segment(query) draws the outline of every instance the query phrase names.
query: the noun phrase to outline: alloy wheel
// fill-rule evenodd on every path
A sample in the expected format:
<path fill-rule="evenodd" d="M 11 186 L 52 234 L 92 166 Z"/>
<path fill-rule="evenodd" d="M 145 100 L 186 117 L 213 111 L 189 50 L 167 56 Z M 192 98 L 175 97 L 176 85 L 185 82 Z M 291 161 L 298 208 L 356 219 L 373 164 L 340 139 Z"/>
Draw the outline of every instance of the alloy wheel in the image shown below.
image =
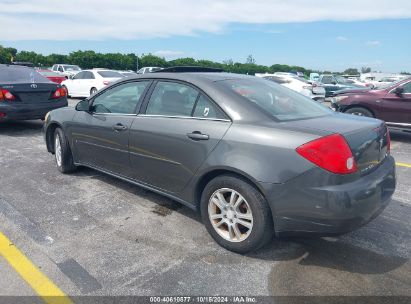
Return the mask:
<path fill-rule="evenodd" d="M 209 219 L 213 227 L 218 234 L 226 240 L 233 242 L 241 242 L 248 238 L 253 228 L 253 215 L 250 206 L 244 197 L 238 192 L 229 188 L 221 188 L 214 192 L 209 200 L 208 209 Z"/>

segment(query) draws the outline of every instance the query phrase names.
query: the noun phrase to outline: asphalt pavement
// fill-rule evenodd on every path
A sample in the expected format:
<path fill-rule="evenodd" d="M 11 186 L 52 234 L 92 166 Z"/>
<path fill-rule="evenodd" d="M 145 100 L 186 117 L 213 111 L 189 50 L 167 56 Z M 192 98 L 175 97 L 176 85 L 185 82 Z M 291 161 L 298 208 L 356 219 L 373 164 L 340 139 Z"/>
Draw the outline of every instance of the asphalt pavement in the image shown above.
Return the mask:
<path fill-rule="evenodd" d="M 361 229 L 337 238 L 299 238 L 273 239 L 271 244 L 252 254 L 240 255 L 224 250 L 213 241 L 200 221 L 198 214 L 176 202 L 90 169 L 82 168 L 70 175 L 63 175 L 56 169 L 54 157 L 47 153 L 41 131 L 42 121 L 0 123 L 0 231 L 51 281 L 69 296 L 82 295 L 311 295 L 394 295 L 411 296 L 411 134 L 392 132 L 392 152 L 397 162 L 397 190 L 388 208 L 376 219 Z M 0 269 L 7 274 L 0 276 L 0 295 L 31 295 L 35 292 L 0 255 Z M 77 101 L 70 101 L 72 107 Z"/>

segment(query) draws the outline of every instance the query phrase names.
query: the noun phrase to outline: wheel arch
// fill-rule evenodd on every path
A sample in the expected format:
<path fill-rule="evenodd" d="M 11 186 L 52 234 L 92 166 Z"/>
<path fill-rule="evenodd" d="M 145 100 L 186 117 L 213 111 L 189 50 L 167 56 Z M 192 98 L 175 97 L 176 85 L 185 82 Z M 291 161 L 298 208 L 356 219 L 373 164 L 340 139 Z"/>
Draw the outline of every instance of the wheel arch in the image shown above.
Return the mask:
<path fill-rule="evenodd" d="M 199 178 L 195 184 L 194 191 L 194 201 L 197 209 L 200 210 L 201 196 L 203 191 L 206 185 L 213 179 L 219 176 L 224 175 L 228 175 L 236 177 L 243 180 L 247 182 L 258 190 L 263 196 L 267 200 L 266 194 L 263 188 L 259 185 L 257 181 L 246 173 L 238 170 L 234 168 L 214 168 L 204 173 L 204 174 Z M 270 208 L 273 215 L 273 211 L 270 204 L 267 202 Z"/>
<path fill-rule="evenodd" d="M 367 110 L 372 113 L 373 117 L 376 118 L 376 114 L 374 110 L 373 110 L 367 106 L 362 104 L 352 104 L 345 106 L 343 112 L 344 113 L 348 110 L 352 108 L 362 108 Z"/>
<path fill-rule="evenodd" d="M 45 138 L 47 149 L 47 151 L 53 154 L 54 154 L 53 136 L 55 132 L 56 128 L 62 128 L 62 127 L 59 123 L 55 122 L 51 122 L 47 127 L 45 134 Z"/>

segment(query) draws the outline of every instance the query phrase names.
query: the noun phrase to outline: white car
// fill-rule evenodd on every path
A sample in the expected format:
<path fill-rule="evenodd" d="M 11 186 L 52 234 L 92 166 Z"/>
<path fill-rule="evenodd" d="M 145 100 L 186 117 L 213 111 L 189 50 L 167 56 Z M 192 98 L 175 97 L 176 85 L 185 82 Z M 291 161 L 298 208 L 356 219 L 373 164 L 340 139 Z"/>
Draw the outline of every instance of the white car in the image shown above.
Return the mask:
<path fill-rule="evenodd" d="M 358 79 L 354 78 L 349 78 L 345 80 L 346 83 L 364 87 L 372 89 L 375 87 L 373 83 L 369 82 L 364 82 Z"/>
<path fill-rule="evenodd" d="M 139 74 L 142 74 L 149 73 L 157 71 L 164 69 L 160 67 L 145 67 L 140 69 L 136 72 Z"/>
<path fill-rule="evenodd" d="M 80 67 L 76 65 L 62 64 L 54 64 L 51 69 L 53 71 L 61 75 L 66 76 L 67 79 L 68 77 L 76 75 L 79 71 L 80 73 L 81 69 Z"/>
<path fill-rule="evenodd" d="M 95 93 L 99 90 L 113 82 L 114 82 L 124 77 L 123 75 L 116 71 L 108 70 L 97 69 L 95 70 L 84 70 L 64 81 L 60 84 L 67 90 L 67 94 L 72 97 L 87 97 Z"/>
<path fill-rule="evenodd" d="M 310 98 L 319 102 L 325 102 L 325 88 L 317 83 L 312 81 L 309 81 L 301 77 L 285 75 L 281 76 L 276 75 L 268 76 L 264 75 L 263 78 L 270 80 L 289 88 L 293 90 Z"/>

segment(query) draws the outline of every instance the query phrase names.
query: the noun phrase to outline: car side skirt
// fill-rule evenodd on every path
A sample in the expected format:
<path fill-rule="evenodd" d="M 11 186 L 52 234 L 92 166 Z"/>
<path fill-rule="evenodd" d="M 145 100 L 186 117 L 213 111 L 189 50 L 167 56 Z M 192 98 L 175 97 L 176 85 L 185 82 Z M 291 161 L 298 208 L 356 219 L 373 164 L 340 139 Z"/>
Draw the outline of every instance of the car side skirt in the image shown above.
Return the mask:
<path fill-rule="evenodd" d="M 197 210 L 196 206 L 192 203 L 186 201 L 165 191 L 151 186 L 129 178 L 112 172 L 92 165 L 84 163 L 75 163 L 76 166 L 82 166 L 90 168 L 111 176 L 130 183 L 140 187 L 146 189 L 164 196 L 169 198 L 182 204 L 188 207 L 193 210 Z"/>

